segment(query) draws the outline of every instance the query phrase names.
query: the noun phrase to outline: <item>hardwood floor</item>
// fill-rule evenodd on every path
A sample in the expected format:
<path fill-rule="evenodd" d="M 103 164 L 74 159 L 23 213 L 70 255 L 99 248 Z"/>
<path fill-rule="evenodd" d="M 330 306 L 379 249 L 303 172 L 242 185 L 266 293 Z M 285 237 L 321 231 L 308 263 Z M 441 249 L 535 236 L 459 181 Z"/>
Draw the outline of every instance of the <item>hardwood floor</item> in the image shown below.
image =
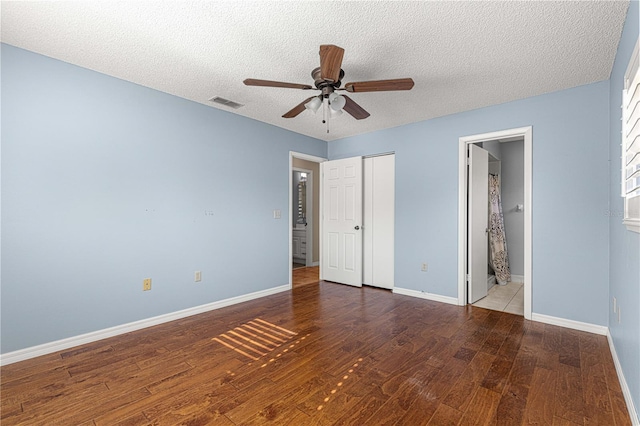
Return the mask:
<path fill-rule="evenodd" d="M 605 337 L 524 320 L 521 316 L 473 307 L 460 307 L 403 296 L 372 288 L 356 288 L 321 282 L 286 292 L 14 364 L 1 368 L 1 425 L 202 425 L 279 424 L 302 425 L 466 425 L 470 424 L 631 425 Z"/>
<path fill-rule="evenodd" d="M 314 267 L 305 267 L 301 268 L 293 269 L 292 274 L 292 287 L 296 287 L 305 285 L 310 284 L 316 284 L 319 280 L 319 265 Z"/>

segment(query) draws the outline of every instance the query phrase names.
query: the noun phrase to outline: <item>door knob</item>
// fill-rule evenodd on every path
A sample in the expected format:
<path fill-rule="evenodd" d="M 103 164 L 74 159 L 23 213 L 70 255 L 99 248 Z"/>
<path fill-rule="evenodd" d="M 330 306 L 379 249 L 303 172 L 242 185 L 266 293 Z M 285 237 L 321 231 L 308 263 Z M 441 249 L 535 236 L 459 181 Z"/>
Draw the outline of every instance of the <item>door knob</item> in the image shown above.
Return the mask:
<path fill-rule="evenodd" d="M 360 227 L 356 225 L 354 228 L 355 230 L 359 230 L 360 228 Z"/>

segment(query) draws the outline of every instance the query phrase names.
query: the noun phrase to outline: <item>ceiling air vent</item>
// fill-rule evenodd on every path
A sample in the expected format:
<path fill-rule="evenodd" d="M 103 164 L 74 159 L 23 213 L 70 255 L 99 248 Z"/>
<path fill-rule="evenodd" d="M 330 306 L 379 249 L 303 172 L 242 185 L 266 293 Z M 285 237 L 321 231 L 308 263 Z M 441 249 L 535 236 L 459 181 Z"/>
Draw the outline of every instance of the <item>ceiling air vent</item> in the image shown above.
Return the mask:
<path fill-rule="evenodd" d="M 245 105 L 232 101 L 219 97 L 215 97 L 211 98 L 209 101 L 235 109 L 237 109 Z"/>

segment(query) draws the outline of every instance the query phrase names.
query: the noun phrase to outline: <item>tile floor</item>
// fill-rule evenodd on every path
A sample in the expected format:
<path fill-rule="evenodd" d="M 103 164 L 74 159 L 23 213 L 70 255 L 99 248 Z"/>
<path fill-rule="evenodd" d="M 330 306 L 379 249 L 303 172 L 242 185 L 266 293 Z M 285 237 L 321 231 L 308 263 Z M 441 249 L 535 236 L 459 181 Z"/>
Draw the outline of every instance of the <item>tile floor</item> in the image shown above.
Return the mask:
<path fill-rule="evenodd" d="M 524 307 L 523 284 L 515 282 L 509 282 L 506 286 L 494 285 L 489 291 L 487 296 L 474 303 L 473 306 L 494 310 L 502 311 L 520 315 L 524 315 Z"/>

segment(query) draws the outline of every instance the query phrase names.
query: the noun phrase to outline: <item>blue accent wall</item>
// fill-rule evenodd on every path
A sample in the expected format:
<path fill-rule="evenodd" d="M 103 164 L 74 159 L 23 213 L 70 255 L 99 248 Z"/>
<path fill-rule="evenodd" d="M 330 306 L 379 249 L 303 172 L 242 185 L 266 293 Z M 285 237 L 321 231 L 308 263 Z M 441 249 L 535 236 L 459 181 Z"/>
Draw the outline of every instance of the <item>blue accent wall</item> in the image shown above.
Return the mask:
<path fill-rule="evenodd" d="M 623 211 L 623 200 L 620 195 L 621 169 L 621 107 L 624 75 L 639 34 L 639 19 L 640 9 L 637 1 L 631 1 L 610 80 L 610 144 L 609 148 L 610 170 L 610 206 L 609 210 L 610 256 L 609 327 L 619 360 L 632 396 L 636 410 L 640 409 L 640 234 L 628 231 L 622 223 Z M 612 297 L 616 297 L 621 310 L 621 323 L 617 321 L 617 314 L 613 314 Z"/>
<path fill-rule="evenodd" d="M 604 326 L 608 325 L 608 198 L 609 82 L 605 81 L 571 89 L 349 138 L 329 143 L 329 159 L 391 151 L 396 152 L 396 183 L 395 286 L 457 298 L 458 214 L 458 157 L 460 137 L 532 125 L 533 131 L 532 210 L 533 312 Z M 421 262 L 429 262 L 429 273 L 420 272 Z"/>
<path fill-rule="evenodd" d="M 2 43 L 2 138 L 1 179 L 2 189 L 1 352 L 4 353 L 282 285 L 288 284 L 288 221 L 289 150 L 326 157 L 327 143 L 218 109 L 212 108 L 20 49 Z M 142 292 L 142 279 L 152 277 L 152 291 Z M 272 219 L 274 208 L 283 211 L 281 220 Z M 194 283 L 195 270 L 202 270 L 202 282 Z"/>

